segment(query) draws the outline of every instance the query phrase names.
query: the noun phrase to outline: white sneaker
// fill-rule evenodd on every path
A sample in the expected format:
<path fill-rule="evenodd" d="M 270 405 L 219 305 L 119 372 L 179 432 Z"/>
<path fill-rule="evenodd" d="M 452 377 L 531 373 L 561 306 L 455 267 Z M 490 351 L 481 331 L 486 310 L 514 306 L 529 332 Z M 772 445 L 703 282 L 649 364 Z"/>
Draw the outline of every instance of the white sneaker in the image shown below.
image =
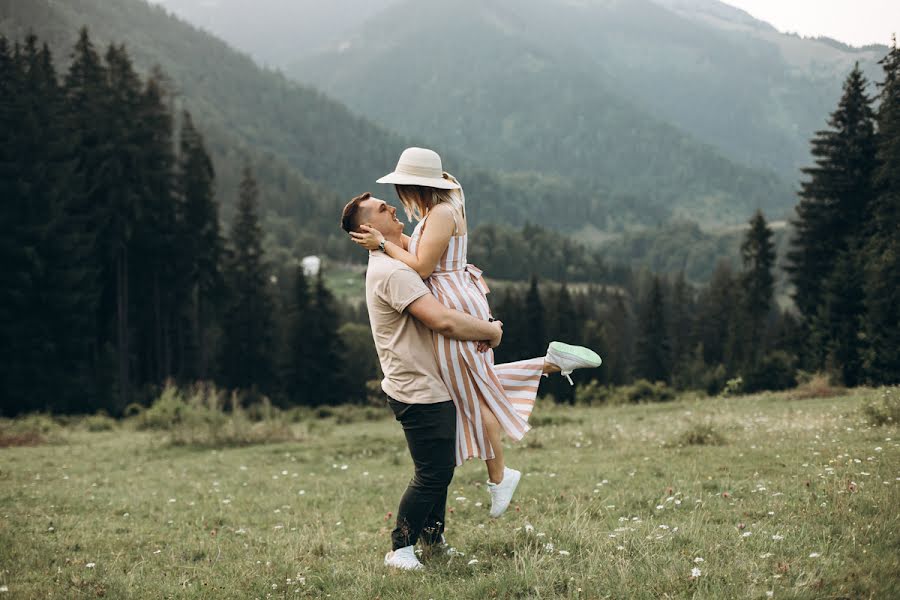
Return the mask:
<path fill-rule="evenodd" d="M 594 352 L 588 348 L 581 346 L 571 345 L 556 341 L 550 343 L 547 353 L 545 357 L 545 361 L 560 367 L 562 376 L 566 377 L 571 385 L 574 385 L 570 375 L 575 369 L 582 368 L 595 368 L 601 365 L 602 359 Z"/>
<path fill-rule="evenodd" d="M 385 555 L 384 564 L 387 567 L 392 567 L 404 570 L 419 570 L 425 568 L 414 553 L 414 546 L 410 545 L 390 552 Z"/>
<path fill-rule="evenodd" d="M 497 484 L 487 481 L 488 490 L 491 496 L 492 503 L 489 515 L 493 518 L 498 518 L 507 510 L 521 477 L 521 473 L 518 471 L 505 466 L 503 480 Z"/>

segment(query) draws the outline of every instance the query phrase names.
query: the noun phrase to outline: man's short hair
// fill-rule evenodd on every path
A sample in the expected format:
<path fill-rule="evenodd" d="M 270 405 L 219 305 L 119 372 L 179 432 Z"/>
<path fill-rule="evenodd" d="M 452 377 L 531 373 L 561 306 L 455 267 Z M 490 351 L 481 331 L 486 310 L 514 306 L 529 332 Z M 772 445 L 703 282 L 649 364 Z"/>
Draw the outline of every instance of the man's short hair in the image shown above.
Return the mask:
<path fill-rule="evenodd" d="M 367 192 L 355 197 L 349 202 L 345 206 L 342 213 L 341 222 L 342 229 L 348 233 L 356 230 L 359 226 L 359 220 L 360 204 L 371 197 L 371 193 Z"/>

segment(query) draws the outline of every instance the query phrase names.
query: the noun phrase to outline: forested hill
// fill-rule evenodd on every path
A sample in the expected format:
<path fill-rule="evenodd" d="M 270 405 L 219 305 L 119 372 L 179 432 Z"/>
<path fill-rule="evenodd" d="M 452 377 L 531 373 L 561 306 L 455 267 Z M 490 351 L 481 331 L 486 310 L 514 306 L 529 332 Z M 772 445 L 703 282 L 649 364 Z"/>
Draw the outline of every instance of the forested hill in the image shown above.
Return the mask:
<path fill-rule="evenodd" d="M 80 27 L 87 26 L 100 47 L 110 42 L 124 43 L 138 66 L 146 70 L 156 63 L 172 79 L 177 90 L 200 118 L 204 128 L 216 127 L 224 135 L 232 136 L 227 142 L 241 141 L 254 151 L 271 151 L 310 179 L 326 184 L 344 195 L 372 181 L 372 177 L 395 159 L 404 144 L 401 140 L 348 111 L 344 106 L 307 87 L 290 82 L 277 74 L 260 68 L 247 56 L 230 48 L 226 43 L 170 15 L 163 9 L 140 0 L 68 0 L 62 3 L 43 0 L 15 1 L 3 3 L 2 30 L 10 39 L 23 38 L 30 28 L 42 39 L 47 40 L 63 65 L 70 52 Z"/>
<path fill-rule="evenodd" d="M 742 222 L 757 206 L 774 215 L 784 215 L 794 203 L 790 186 L 773 173 L 755 170 L 728 160 L 718 150 L 660 119 L 625 95 L 602 61 L 566 42 L 560 19 L 551 17 L 548 2 L 459 2 L 448 12 L 440 1 L 418 0 L 394 5 L 367 22 L 332 51 L 313 56 L 297 64 L 289 73 L 336 95 L 358 111 L 402 133 L 424 135 L 431 144 L 441 142 L 496 169 L 533 171 L 573 179 L 585 190 L 605 189 L 614 197 L 631 197 L 647 207 L 671 209 L 672 215 L 713 224 Z M 439 33 L 422 42 L 423 25 L 439 23 Z M 705 95 L 704 89 L 695 89 L 697 97 Z"/>
<path fill-rule="evenodd" d="M 491 39 L 478 41 L 480 47 L 507 43 L 510 37 L 525 37 L 529 48 L 554 49 L 562 60 L 555 67 L 567 69 L 572 61 L 587 61 L 591 66 L 588 76 L 600 77 L 632 103 L 717 149 L 740 164 L 773 170 L 789 181 L 796 181 L 798 168 L 810 164 L 808 141 L 841 94 L 841 83 L 857 60 L 871 81 L 881 75 L 876 62 L 888 51 L 884 45 L 856 49 L 830 39 L 811 39 L 778 32 L 774 27 L 718 0 L 590 0 L 575 2 L 560 0 L 494 0 L 478 3 L 485 9 L 484 18 L 496 26 Z M 336 0 L 327 4 L 313 0 L 262 0 L 253 3 L 253 23 L 247 23 L 244 0 L 156 0 L 268 64 L 285 67 L 301 61 L 297 76 L 304 78 L 308 57 L 319 51 L 348 53 L 351 58 L 359 48 L 391 43 L 409 48 L 421 61 L 431 61 L 440 78 L 444 66 L 432 56 L 436 38 L 449 36 L 455 20 L 469 9 L 465 1 L 423 20 L 407 8 L 408 0 Z M 384 79 L 409 68 L 406 59 L 380 73 Z M 463 63 L 470 74 L 479 75 L 487 60 Z M 472 99 L 457 89 L 452 96 L 463 106 Z M 436 32 L 426 38 L 407 32 L 411 28 Z M 416 84 L 411 77 L 404 82 L 404 91 Z M 532 83 L 542 84 L 540 73 L 536 73 Z M 384 10 L 389 18 L 371 18 Z M 460 38 L 460 46 L 471 40 Z"/>
<path fill-rule="evenodd" d="M 12 40 L 23 39 L 30 30 L 49 43 L 60 67 L 65 68 L 79 29 L 87 25 L 96 44 L 101 48 L 112 42 L 125 44 L 138 69 L 147 73 L 157 63 L 168 77 L 179 104 L 193 112 L 198 127 L 205 133 L 216 168 L 218 194 L 228 217 L 236 199 L 241 167 L 249 159 L 257 173 L 268 232 L 278 239 L 278 244 L 294 253 L 313 252 L 334 255 L 353 253 L 335 224 L 342 201 L 361 190 L 374 189 L 389 195 L 393 192 L 374 185 L 374 180 L 392 167 L 402 148 L 412 143 L 423 143 L 422 138 L 403 139 L 350 112 L 345 106 L 315 90 L 290 81 L 275 72 L 260 68 L 249 58 L 218 39 L 174 17 L 160 7 L 140 0 L 73 0 L 62 3 L 45 0 L 16 0 L 0 4 L 0 32 Z M 603 185 L 584 190 L 566 178 L 526 173 L 506 174 L 492 172 L 473 160 L 463 161 L 437 143 L 448 168 L 461 176 L 470 197 L 472 222 L 503 222 L 517 227 L 529 221 L 568 231 L 589 222 L 602 229 L 613 223 L 656 224 L 668 218 L 671 206 L 650 206 L 642 199 L 615 197 Z"/>

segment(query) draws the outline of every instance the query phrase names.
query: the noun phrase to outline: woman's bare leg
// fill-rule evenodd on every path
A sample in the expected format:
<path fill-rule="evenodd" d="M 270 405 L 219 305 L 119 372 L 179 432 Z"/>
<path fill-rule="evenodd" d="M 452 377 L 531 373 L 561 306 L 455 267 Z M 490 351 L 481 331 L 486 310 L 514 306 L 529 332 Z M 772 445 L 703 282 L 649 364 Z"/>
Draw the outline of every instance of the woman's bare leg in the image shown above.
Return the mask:
<path fill-rule="evenodd" d="M 557 373 L 561 371 L 560 367 L 545 360 L 542 371 L 544 375 L 545 374 Z"/>
<path fill-rule="evenodd" d="M 495 483 L 500 483 L 503 479 L 505 465 L 503 453 L 502 440 L 502 428 L 496 417 L 483 400 L 480 404 L 482 419 L 486 435 L 494 452 L 494 458 L 486 460 L 486 463 L 490 482 Z"/>

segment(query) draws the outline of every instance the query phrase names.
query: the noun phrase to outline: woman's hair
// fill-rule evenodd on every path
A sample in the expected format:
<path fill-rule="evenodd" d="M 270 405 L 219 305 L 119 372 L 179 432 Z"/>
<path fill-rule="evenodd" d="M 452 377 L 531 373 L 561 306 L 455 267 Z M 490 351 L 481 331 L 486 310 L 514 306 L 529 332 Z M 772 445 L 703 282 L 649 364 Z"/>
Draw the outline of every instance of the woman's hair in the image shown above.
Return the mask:
<path fill-rule="evenodd" d="M 462 188 L 452 189 L 443 189 L 426 186 L 396 184 L 395 188 L 398 196 L 404 207 L 407 217 L 411 220 L 421 221 L 430 209 L 440 203 L 446 203 L 460 211 L 461 215 L 465 218 L 465 203 Z M 458 181 L 449 173 L 443 171 L 443 178 L 459 185 Z"/>

